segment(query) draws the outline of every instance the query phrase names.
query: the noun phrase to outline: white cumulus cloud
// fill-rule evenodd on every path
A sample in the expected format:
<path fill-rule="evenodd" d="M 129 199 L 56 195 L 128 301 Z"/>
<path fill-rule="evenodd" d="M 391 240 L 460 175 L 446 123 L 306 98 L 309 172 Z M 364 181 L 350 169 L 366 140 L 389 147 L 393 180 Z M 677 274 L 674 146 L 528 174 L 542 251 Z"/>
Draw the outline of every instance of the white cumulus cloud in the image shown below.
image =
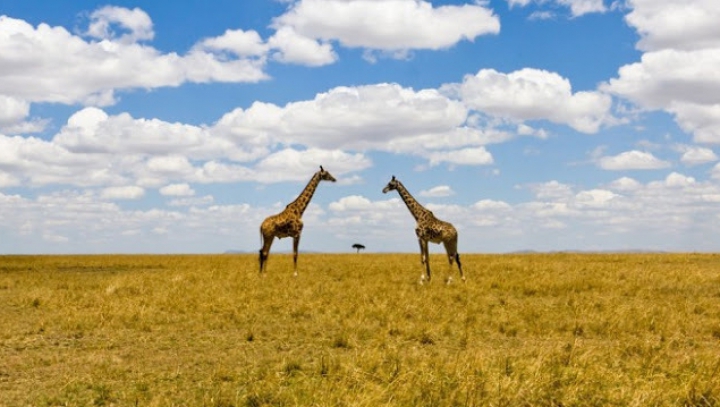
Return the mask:
<path fill-rule="evenodd" d="M 207 51 L 214 52 L 229 52 L 240 57 L 256 57 L 263 56 L 268 52 L 268 47 L 257 32 L 253 30 L 246 31 L 239 29 L 234 30 L 228 29 L 220 36 L 205 39 L 196 44 L 196 48 Z"/>
<path fill-rule="evenodd" d="M 472 40 L 481 35 L 498 33 L 500 28 L 499 19 L 491 11 L 480 3 L 457 5 L 449 5 L 434 7 L 430 2 L 419 0 L 301 0 L 294 3 L 287 13 L 273 20 L 274 28 L 292 27 L 295 32 L 306 37 L 338 42 L 345 46 L 380 50 L 439 49 L 450 47 L 462 40 Z"/>
<path fill-rule="evenodd" d="M 525 68 L 508 74 L 489 69 L 483 69 L 474 75 L 468 75 L 461 84 L 444 86 L 444 91 L 450 94 L 456 94 L 469 108 L 481 111 L 491 115 L 519 121 L 545 119 L 557 123 L 565 124 L 583 133 L 596 133 L 601 125 L 612 123 L 613 119 L 610 110 L 612 103 L 611 97 L 604 93 L 583 91 L 573 93 L 570 81 L 553 72 L 529 68 Z"/>
<path fill-rule="evenodd" d="M 144 196 L 145 191 L 143 188 L 136 186 L 123 186 L 121 187 L 112 187 L 104 188 L 101 192 L 100 196 L 104 199 L 117 200 L 131 200 L 138 199 Z"/>
<path fill-rule="evenodd" d="M 682 174 L 676 172 L 672 172 L 666 177 L 665 182 L 666 187 L 685 187 L 694 185 L 696 182 L 694 177 L 686 176 Z"/>
<path fill-rule="evenodd" d="M 195 50 L 184 56 L 173 53 L 163 53 L 152 47 L 136 42 L 152 38 L 152 25 L 145 13 L 138 9 L 131 10 L 115 7 L 106 7 L 91 16 L 90 25 L 94 36 L 101 37 L 103 41 L 89 41 L 60 27 L 55 27 L 42 23 L 35 27 L 25 21 L 0 15 L 0 94 L 29 102 L 50 102 L 68 104 L 81 103 L 93 105 L 108 105 L 116 103 L 115 91 L 136 88 L 150 89 L 167 86 L 177 86 L 185 82 L 255 82 L 268 78 L 263 71 L 264 62 L 253 59 L 237 58 L 233 59 L 221 58 L 211 53 Z M 111 27 L 121 27 L 124 33 L 118 36 Z"/>
<path fill-rule="evenodd" d="M 427 155 L 430 165 L 433 166 L 446 162 L 451 165 L 491 165 L 494 161 L 491 153 L 486 150 L 484 146 L 461 149 L 460 150 L 446 151 L 432 152 Z"/>
<path fill-rule="evenodd" d="M 640 189 L 643 185 L 635 179 L 628 177 L 622 177 L 618 179 L 611 182 L 608 186 L 611 189 L 622 191 L 631 191 Z"/>
<path fill-rule="evenodd" d="M 429 189 L 420 191 L 419 195 L 423 197 L 445 197 L 450 196 L 455 194 L 451 187 L 447 185 L 440 185 Z"/>
<path fill-rule="evenodd" d="M 506 0 L 511 7 L 516 6 L 524 7 L 527 6 L 531 3 L 535 3 L 539 5 L 549 4 L 567 7 L 569 8 L 573 17 L 581 16 L 585 14 L 599 12 L 604 12 L 608 10 L 604 3 L 604 0 Z M 541 11 L 535 13 L 546 15 L 552 12 L 548 11 Z"/>
<path fill-rule="evenodd" d="M 703 147 L 691 146 L 685 146 L 680 149 L 682 151 L 682 155 L 680 159 L 682 163 L 689 165 L 696 165 L 703 164 L 716 161 L 719 159 L 712 149 Z"/>
<path fill-rule="evenodd" d="M 637 45 L 644 53 L 639 61 L 620 67 L 617 77 L 600 86 L 603 90 L 628 99 L 644 109 L 665 111 L 673 115 L 682 129 L 692 134 L 696 142 L 720 144 L 720 72 L 717 68 L 720 64 L 720 25 L 716 24 L 720 16 L 720 9 L 715 0 L 690 0 L 679 2 L 664 0 L 631 0 L 626 4 L 633 10 L 625 17 L 628 24 L 637 30 L 641 38 Z"/>
<path fill-rule="evenodd" d="M 195 191 L 186 183 L 181 183 L 179 184 L 173 184 L 167 185 L 159 189 L 160 194 L 166 196 L 179 196 L 186 197 L 195 195 Z"/>
<path fill-rule="evenodd" d="M 25 119 L 29 115 L 30 107 L 29 103 L 22 100 L 0 94 L 0 130 L 19 123 Z"/>
<path fill-rule="evenodd" d="M 281 27 L 276 32 L 268 41 L 268 45 L 275 51 L 271 53 L 275 60 L 286 63 L 295 63 L 310 66 L 320 66 L 330 64 L 336 61 L 338 57 L 328 42 L 322 42 L 299 34 L 291 27 Z"/>
<path fill-rule="evenodd" d="M 292 102 L 282 106 L 257 102 L 247 109 L 236 109 L 223 116 L 213 128 L 214 132 L 245 145 L 254 143 L 265 144 L 280 143 L 288 146 L 296 144 L 327 150 L 375 150 L 426 156 L 427 151 L 463 148 L 508 140 L 511 136 L 503 132 L 471 128 L 466 124 L 467 110 L 462 103 L 449 99 L 434 89 L 413 90 L 396 84 L 383 83 L 354 87 L 339 87 L 317 94 L 314 99 Z M 484 157 L 488 154 L 478 150 Z"/>
<path fill-rule="evenodd" d="M 86 34 L 99 39 L 112 40 L 116 39 L 122 43 L 131 43 L 140 40 L 148 40 L 153 39 L 154 35 L 152 21 L 148 14 L 139 8 L 129 9 L 121 7 L 111 6 L 105 6 L 91 13 L 89 26 Z M 121 30 L 122 34 L 117 33 L 116 30 Z"/>
<path fill-rule="evenodd" d="M 641 37 L 638 47 L 643 50 L 649 51 L 663 49 L 681 49 L 688 50 L 720 47 L 720 27 L 717 23 L 720 19 L 720 8 L 715 0 L 687 0 L 680 2 L 669 0 L 629 0 L 628 5 L 632 10 L 626 17 L 626 21 L 638 30 Z"/>
<path fill-rule="evenodd" d="M 645 170 L 660 169 L 669 167 L 670 163 L 659 159 L 651 153 L 636 150 L 632 150 L 613 156 L 606 156 L 598 158 L 598 164 L 600 168 L 607 170 Z"/>
<path fill-rule="evenodd" d="M 607 206 L 614 198 L 618 196 L 618 195 L 611 191 L 602 189 L 593 189 L 591 190 L 581 191 L 575 195 L 575 205 L 582 207 L 589 207 L 598 208 Z"/>

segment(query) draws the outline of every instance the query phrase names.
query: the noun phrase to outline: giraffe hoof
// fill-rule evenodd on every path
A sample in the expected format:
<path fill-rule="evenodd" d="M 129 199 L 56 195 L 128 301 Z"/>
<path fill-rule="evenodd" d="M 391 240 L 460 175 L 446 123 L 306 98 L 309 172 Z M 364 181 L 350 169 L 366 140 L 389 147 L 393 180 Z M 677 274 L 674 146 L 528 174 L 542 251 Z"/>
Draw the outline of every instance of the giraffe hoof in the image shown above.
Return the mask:
<path fill-rule="evenodd" d="M 451 276 L 446 279 L 446 284 L 448 285 L 452 283 L 453 279 Z"/>

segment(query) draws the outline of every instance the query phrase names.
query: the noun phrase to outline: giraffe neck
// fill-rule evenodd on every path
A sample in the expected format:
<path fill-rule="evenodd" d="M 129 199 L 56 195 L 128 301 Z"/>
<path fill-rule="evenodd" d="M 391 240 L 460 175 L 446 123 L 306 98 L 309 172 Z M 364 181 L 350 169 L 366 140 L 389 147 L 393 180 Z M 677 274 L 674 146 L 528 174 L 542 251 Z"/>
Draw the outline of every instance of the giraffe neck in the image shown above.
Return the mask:
<path fill-rule="evenodd" d="M 398 181 L 397 190 L 399 194 L 405 203 L 407 207 L 415 219 L 418 220 L 423 216 L 421 215 L 430 212 L 414 199 L 414 198 L 407 190 L 402 183 Z"/>
<path fill-rule="evenodd" d="M 294 209 L 301 217 L 308 205 L 320 181 L 320 174 L 318 171 L 311 179 L 307 185 L 297 198 L 291 203 L 286 207 Z"/>

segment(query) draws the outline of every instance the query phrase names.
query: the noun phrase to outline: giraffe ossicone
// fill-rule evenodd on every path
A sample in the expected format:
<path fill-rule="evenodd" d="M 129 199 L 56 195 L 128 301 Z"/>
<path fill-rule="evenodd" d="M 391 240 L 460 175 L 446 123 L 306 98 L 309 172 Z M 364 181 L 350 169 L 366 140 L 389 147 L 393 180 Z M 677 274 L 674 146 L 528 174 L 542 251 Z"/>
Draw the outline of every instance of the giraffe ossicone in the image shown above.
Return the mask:
<path fill-rule="evenodd" d="M 320 165 L 320 170 L 315 173 L 298 197 L 292 202 L 280 213 L 267 217 L 260 226 L 261 244 L 259 255 L 260 275 L 264 273 L 271 246 L 275 237 L 281 239 L 287 237 L 293 237 L 293 259 L 294 271 L 293 275 L 297 277 L 297 269 L 298 247 L 303 227 L 302 216 L 314 194 L 317 187 L 321 181 L 330 181 L 335 183 L 336 179 Z"/>
<path fill-rule="evenodd" d="M 438 244 L 443 243 L 446 251 L 451 273 L 453 263 L 457 262 L 460 275 L 464 282 L 465 278 L 457 249 L 458 233 L 454 226 L 450 223 L 436 218 L 432 212 L 421 205 L 409 192 L 399 180 L 393 175 L 391 181 L 382 189 L 383 193 L 396 190 L 417 222 L 415 230 L 420 247 L 421 257 L 421 262 L 425 267 L 425 274 L 421 275 L 420 284 L 424 284 L 425 278 L 429 282 L 431 279 L 431 274 L 429 261 L 428 244 L 430 242 Z M 452 276 L 448 274 L 447 284 L 452 281 Z"/>

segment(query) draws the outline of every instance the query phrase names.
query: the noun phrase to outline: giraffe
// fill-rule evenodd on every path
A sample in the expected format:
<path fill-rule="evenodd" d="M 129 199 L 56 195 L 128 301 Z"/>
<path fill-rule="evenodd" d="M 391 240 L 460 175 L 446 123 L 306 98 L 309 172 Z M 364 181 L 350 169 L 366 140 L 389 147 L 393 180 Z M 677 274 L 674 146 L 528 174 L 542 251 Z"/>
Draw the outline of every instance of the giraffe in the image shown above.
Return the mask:
<path fill-rule="evenodd" d="M 320 165 L 320 170 L 314 174 L 307 185 L 297 198 L 287 206 L 281 213 L 267 217 L 262 223 L 260 227 L 260 231 L 262 248 L 259 251 L 260 274 L 263 275 L 271 246 L 275 237 L 281 239 L 285 237 L 293 237 L 293 250 L 294 276 L 297 277 L 297 267 L 298 247 L 303 225 L 301 218 L 311 199 L 320 181 L 328 181 L 335 182 L 336 180 L 330 173 L 326 171 Z"/>
<path fill-rule="evenodd" d="M 451 275 L 453 262 L 456 261 L 458 266 L 459 272 L 463 282 L 466 281 L 462 268 L 457 248 L 458 233 L 454 226 L 450 223 L 437 219 L 431 211 L 425 208 L 419 203 L 413 197 L 399 180 L 398 181 L 393 174 L 391 181 L 383 188 L 383 193 L 393 190 L 397 190 L 400 196 L 415 219 L 417 223 L 415 230 L 419 242 L 421 254 L 421 263 L 425 265 L 425 275 L 421 274 L 420 283 L 423 284 L 426 278 L 429 283 L 431 278 L 431 274 L 429 261 L 428 242 L 432 242 L 438 244 L 442 242 L 445 248 L 449 262 L 449 271 L 447 283 L 452 281 Z"/>

